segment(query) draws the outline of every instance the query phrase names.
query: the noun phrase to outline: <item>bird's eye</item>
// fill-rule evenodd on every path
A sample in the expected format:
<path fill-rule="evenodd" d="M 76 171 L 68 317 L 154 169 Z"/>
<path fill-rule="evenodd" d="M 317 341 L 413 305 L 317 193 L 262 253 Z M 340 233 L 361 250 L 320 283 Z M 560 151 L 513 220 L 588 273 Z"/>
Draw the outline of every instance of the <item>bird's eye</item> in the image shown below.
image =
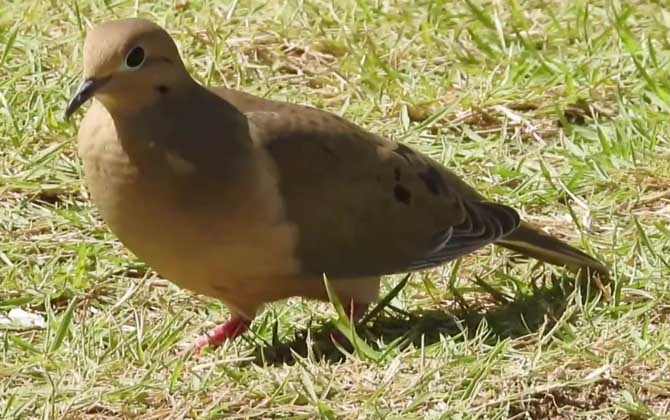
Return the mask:
<path fill-rule="evenodd" d="M 125 59 L 125 63 L 128 69 L 136 69 L 140 67 L 143 63 L 145 59 L 145 52 L 143 48 L 138 46 L 132 49 L 127 55 Z"/>

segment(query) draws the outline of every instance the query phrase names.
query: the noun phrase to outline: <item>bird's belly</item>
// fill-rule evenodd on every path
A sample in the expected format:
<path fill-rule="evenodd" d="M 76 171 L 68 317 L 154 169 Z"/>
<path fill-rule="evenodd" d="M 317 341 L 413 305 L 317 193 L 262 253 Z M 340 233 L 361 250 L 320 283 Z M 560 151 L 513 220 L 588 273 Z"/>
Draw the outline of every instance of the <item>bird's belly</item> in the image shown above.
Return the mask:
<path fill-rule="evenodd" d="M 299 270 L 295 254 L 296 233 L 290 224 L 279 222 L 261 210 L 263 203 L 252 200 L 247 196 L 234 200 L 230 196 L 225 200 L 217 199 L 215 192 L 187 191 L 177 183 L 164 179 L 158 185 L 145 173 L 141 176 L 121 158 L 108 155 L 103 158 L 84 159 L 84 166 L 87 184 L 93 201 L 105 222 L 126 247 L 164 277 L 182 287 L 198 293 L 218 298 L 240 306 L 249 301 L 265 302 L 287 296 L 277 296 L 291 292 L 282 293 L 275 284 L 279 278 L 295 278 Z M 232 203 L 238 203 L 234 209 L 230 207 Z"/>

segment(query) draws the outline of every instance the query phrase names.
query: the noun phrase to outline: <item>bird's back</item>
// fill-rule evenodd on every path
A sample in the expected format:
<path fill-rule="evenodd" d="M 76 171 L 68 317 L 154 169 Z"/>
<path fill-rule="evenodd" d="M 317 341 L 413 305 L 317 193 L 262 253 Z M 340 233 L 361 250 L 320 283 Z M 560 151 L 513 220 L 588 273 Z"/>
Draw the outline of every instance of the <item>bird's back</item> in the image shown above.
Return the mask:
<path fill-rule="evenodd" d="M 334 114 L 315 108 L 267 100 L 229 89 L 214 89 L 216 93 L 248 116 L 257 145 L 266 149 L 277 167 L 281 196 L 286 208 L 288 219 L 298 227 L 299 241 L 298 253 L 305 270 L 317 273 L 324 272 L 335 277 L 353 277 L 386 274 L 435 266 L 489 243 L 513 230 L 518 223 L 518 217 L 512 209 L 488 203 L 473 189 L 435 161 L 407 147 L 381 138 Z M 474 227 L 482 230 L 469 232 L 463 231 Z"/>

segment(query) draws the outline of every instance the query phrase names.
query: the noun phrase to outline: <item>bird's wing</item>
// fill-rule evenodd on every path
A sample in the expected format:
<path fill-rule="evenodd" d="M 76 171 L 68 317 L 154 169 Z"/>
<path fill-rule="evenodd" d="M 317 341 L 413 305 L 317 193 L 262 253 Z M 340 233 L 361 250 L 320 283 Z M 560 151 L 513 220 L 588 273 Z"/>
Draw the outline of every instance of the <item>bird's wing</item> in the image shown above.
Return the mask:
<path fill-rule="evenodd" d="M 505 236 L 519 225 L 519 216 L 509 207 L 484 201 L 477 193 L 436 162 L 403 145 L 384 140 L 332 114 L 312 108 L 293 105 L 279 106 L 273 102 L 268 111 L 247 111 L 252 139 L 267 151 L 276 167 L 280 191 L 288 219 L 297 226 L 299 238 L 298 255 L 305 271 L 313 273 L 325 273 L 334 278 L 344 278 L 386 274 L 434 267 L 472 251 Z"/>

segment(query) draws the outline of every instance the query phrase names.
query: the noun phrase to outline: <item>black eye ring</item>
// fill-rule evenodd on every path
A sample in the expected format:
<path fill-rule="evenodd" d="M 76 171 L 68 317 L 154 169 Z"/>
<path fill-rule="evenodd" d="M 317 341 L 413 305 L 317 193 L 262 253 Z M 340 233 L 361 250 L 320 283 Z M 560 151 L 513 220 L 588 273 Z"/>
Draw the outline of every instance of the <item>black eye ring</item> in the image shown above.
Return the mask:
<path fill-rule="evenodd" d="M 135 69 L 141 66 L 145 59 L 145 52 L 143 48 L 138 46 L 132 49 L 127 55 L 125 59 L 125 63 L 127 67 L 131 69 Z"/>

